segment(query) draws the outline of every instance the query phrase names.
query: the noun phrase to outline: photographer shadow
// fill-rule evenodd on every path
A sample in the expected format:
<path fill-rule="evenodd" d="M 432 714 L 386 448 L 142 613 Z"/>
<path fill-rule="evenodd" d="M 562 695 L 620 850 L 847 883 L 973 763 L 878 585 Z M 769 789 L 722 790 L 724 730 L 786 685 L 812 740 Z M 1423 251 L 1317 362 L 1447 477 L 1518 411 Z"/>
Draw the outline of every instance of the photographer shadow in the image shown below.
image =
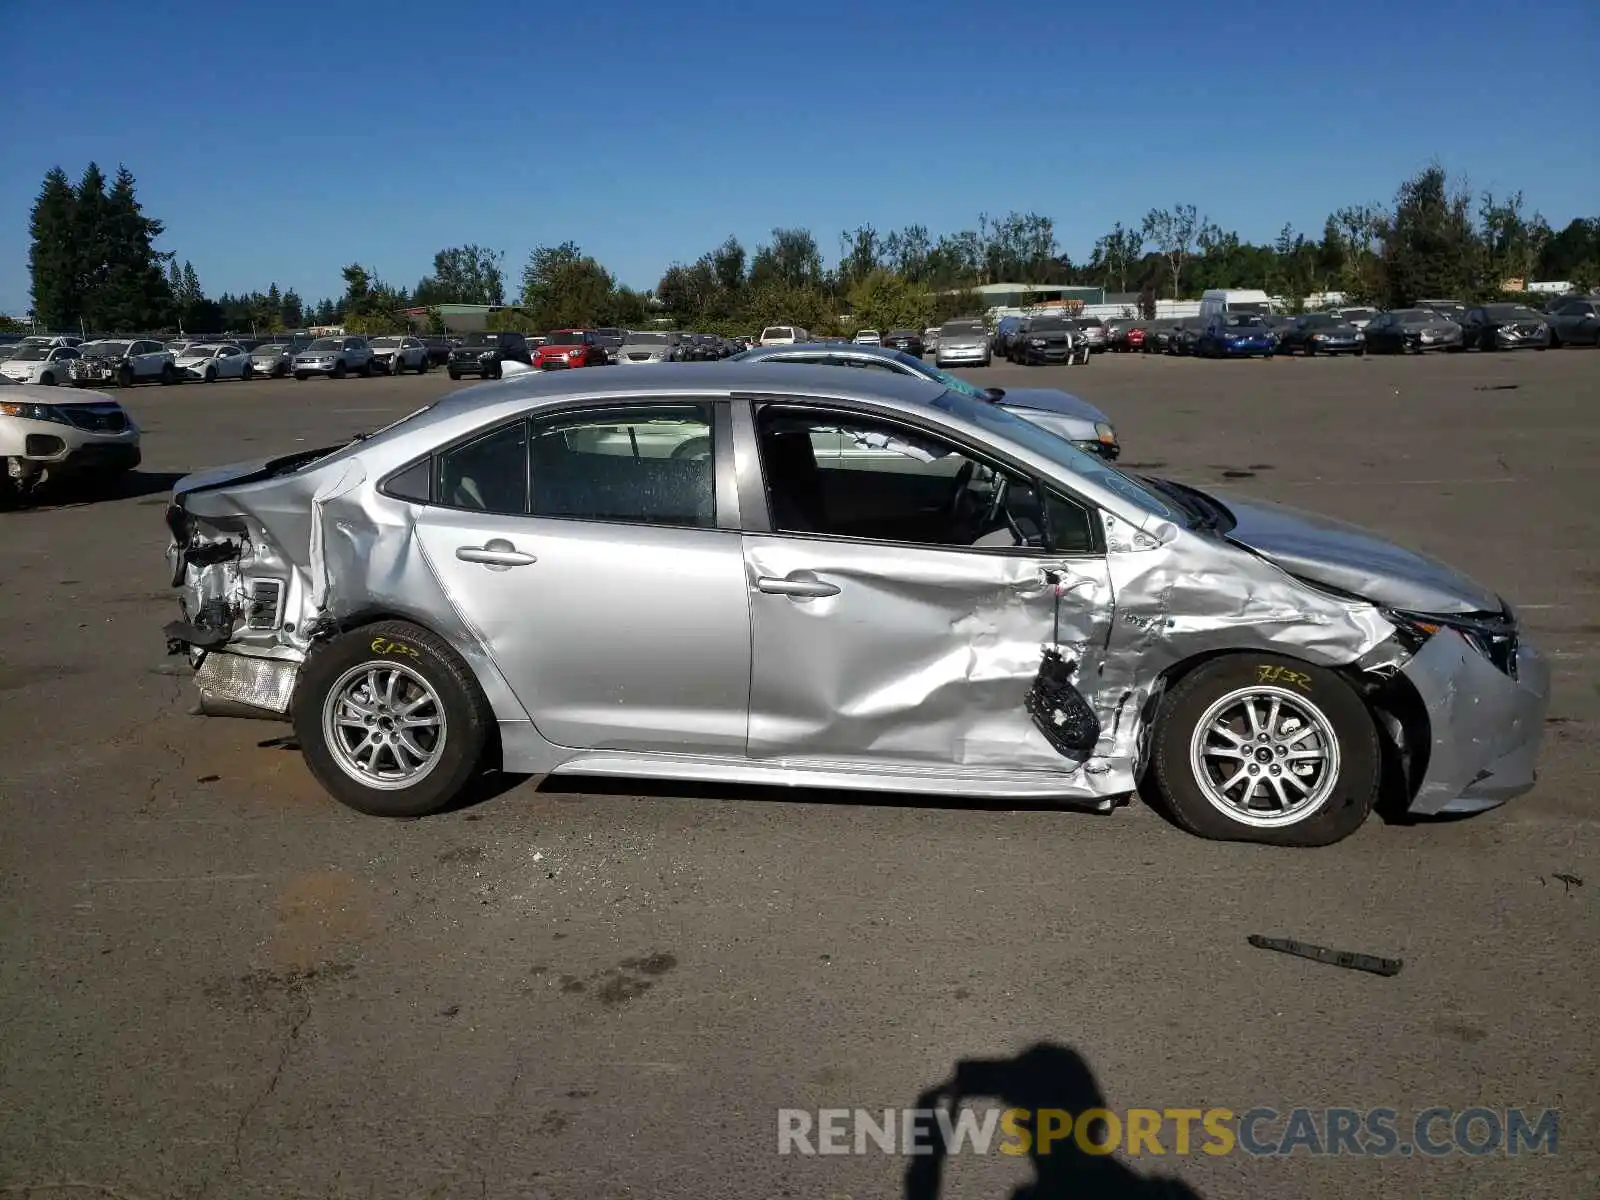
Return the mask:
<path fill-rule="evenodd" d="M 1074 1116 L 1108 1106 L 1086 1061 L 1072 1049 L 1051 1043 L 1040 1043 L 1009 1059 L 959 1061 L 949 1079 L 918 1097 L 917 1109 L 933 1109 L 947 1104 L 953 1113 L 966 1099 L 991 1099 L 1008 1108 L 1028 1110 L 1029 1118 L 1019 1126 L 1030 1134 L 1027 1152 L 1036 1177 L 1013 1191 L 1009 1200 L 1200 1200 L 1200 1194 L 1176 1178 L 1140 1175 L 1110 1155 L 1084 1152 L 1073 1135 L 1053 1141 L 1045 1152 L 1039 1150 L 1034 1115 L 1043 1110 L 1061 1110 Z M 939 1200 L 948 1148 L 936 1124 L 931 1131 L 932 1153 L 913 1156 L 905 1174 L 904 1200 Z M 1105 1130 L 1095 1131 L 1095 1141 L 1104 1142 Z"/>

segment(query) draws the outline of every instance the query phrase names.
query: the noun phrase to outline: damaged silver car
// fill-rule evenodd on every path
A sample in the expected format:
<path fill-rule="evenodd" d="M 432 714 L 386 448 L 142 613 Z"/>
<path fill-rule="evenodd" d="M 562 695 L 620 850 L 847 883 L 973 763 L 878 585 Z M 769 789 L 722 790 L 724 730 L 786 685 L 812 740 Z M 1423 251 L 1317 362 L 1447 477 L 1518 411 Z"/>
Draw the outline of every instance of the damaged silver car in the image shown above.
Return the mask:
<path fill-rule="evenodd" d="M 1139 789 L 1199 836 L 1300 845 L 1330 844 L 1357 829 L 1386 785 L 1413 814 L 1487 809 L 1532 787 L 1549 674 L 1502 599 L 1445 566 L 1345 524 L 1125 471 L 989 401 L 920 378 L 842 368 L 724 363 L 520 378 L 463 390 L 353 443 L 184 478 L 166 514 L 182 618 L 167 627 L 168 647 L 194 664 L 201 713 L 290 719 L 311 770 L 333 796 L 366 813 L 410 817 L 449 805 L 487 764 L 515 773 L 672 778 L 1056 801 L 1108 812 Z"/>

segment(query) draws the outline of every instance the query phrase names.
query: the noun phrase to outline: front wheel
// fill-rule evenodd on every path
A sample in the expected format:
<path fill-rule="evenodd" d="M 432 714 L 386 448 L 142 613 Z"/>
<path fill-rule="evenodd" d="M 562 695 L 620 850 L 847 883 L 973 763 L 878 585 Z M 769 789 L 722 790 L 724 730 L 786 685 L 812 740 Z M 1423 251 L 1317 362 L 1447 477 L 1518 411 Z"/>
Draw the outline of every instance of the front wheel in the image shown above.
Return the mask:
<path fill-rule="evenodd" d="M 132 388 L 134 381 L 134 375 L 130 366 L 125 364 L 119 367 L 117 374 L 117 384 L 119 388 Z"/>
<path fill-rule="evenodd" d="M 254 372 L 253 364 L 248 362 L 241 368 L 241 379 L 245 381 L 253 380 Z"/>
<path fill-rule="evenodd" d="M 1361 826 L 1377 799 L 1382 757 L 1375 724 L 1363 701 L 1340 676 L 1326 669 L 1279 655 L 1250 653 L 1214 659 L 1185 676 L 1162 700 L 1153 731 L 1149 775 L 1175 821 L 1187 831 L 1209 839 L 1261 842 L 1289 846 L 1322 846 L 1342 840 Z"/>
<path fill-rule="evenodd" d="M 45 372 L 40 377 L 38 382 L 43 386 L 55 386 L 57 382 L 56 378 L 53 373 Z"/>
<path fill-rule="evenodd" d="M 303 382 L 309 378 L 308 372 L 298 371 L 294 371 L 293 376 L 296 381 Z"/>
<path fill-rule="evenodd" d="M 371 377 L 373 373 L 372 361 L 369 359 L 360 366 L 359 373 L 362 377 Z"/>
<path fill-rule="evenodd" d="M 214 382 L 217 377 L 217 373 L 214 367 L 207 367 L 204 372 L 202 379 L 203 382 L 208 384 Z"/>
<path fill-rule="evenodd" d="M 175 372 L 171 363 L 164 363 L 160 372 L 160 383 L 164 386 L 170 385 L 175 382 Z"/>
<path fill-rule="evenodd" d="M 416 368 L 416 373 L 420 375 L 428 373 L 431 363 L 429 358 L 424 356 L 419 362 Z"/>
<path fill-rule="evenodd" d="M 356 810 L 375 816 L 416 817 L 443 809 L 462 792 L 477 769 L 490 735 L 493 715 L 468 667 L 447 643 L 430 632 L 407 622 L 385 621 L 343 634 L 314 650 L 303 669 L 294 696 L 294 729 L 310 770 L 334 798 Z"/>

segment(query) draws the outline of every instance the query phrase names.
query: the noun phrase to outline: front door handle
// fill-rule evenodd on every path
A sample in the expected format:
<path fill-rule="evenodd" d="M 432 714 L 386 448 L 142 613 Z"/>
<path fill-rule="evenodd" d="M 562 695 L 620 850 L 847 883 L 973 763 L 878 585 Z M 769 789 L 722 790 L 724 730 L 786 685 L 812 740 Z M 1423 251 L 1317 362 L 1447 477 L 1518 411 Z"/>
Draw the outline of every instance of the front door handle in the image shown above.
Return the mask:
<path fill-rule="evenodd" d="M 799 599 L 822 598 L 838 595 L 841 589 L 837 586 L 820 580 L 813 580 L 789 578 L 761 577 L 757 580 L 757 589 L 766 594 L 784 595 Z"/>
<path fill-rule="evenodd" d="M 529 565 L 538 561 L 534 555 L 517 551 L 512 543 L 504 539 L 491 539 L 482 546 L 459 546 L 455 552 L 458 560 L 485 565 L 493 570 L 503 570 L 511 567 Z"/>

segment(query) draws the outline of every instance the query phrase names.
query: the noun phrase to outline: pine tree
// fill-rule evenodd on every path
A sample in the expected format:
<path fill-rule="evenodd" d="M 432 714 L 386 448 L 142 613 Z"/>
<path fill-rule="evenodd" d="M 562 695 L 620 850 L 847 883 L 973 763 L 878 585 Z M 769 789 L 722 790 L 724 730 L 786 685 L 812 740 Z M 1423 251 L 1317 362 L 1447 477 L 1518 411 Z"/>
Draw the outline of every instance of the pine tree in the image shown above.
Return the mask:
<path fill-rule="evenodd" d="M 175 257 L 168 260 L 167 269 L 168 287 L 176 306 L 181 310 L 186 302 L 186 295 L 184 288 L 183 272 Z"/>
<path fill-rule="evenodd" d="M 205 298 L 191 261 L 185 260 L 182 274 L 184 299 L 189 304 L 196 304 Z"/>
<path fill-rule="evenodd" d="M 173 301 L 153 243 L 163 232 L 162 222 L 146 217 L 137 199 L 135 179 L 125 166 L 120 167 L 106 200 L 104 224 L 106 256 L 106 276 L 95 306 L 98 326 L 104 330 L 130 332 L 158 327 L 167 321 Z"/>
<path fill-rule="evenodd" d="M 299 330 L 305 322 L 304 303 L 301 298 L 294 290 L 290 289 L 283 294 L 280 311 L 282 324 L 289 330 Z"/>
<path fill-rule="evenodd" d="M 76 327 L 82 314 L 82 294 L 78 286 L 77 265 L 74 252 L 76 197 L 65 173 L 58 166 L 47 173 L 31 214 L 29 267 L 32 278 L 31 294 L 35 319 L 50 330 Z"/>
<path fill-rule="evenodd" d="M 75 190 L 76 199 L 73 232 L 77 285 L 82 301 L 79 319 L 92 328 L 101 328 L 99 300 L 110 269 L 107 223 L 107 199 L 104 175 L 96 163 L 89 162 Z"/>

